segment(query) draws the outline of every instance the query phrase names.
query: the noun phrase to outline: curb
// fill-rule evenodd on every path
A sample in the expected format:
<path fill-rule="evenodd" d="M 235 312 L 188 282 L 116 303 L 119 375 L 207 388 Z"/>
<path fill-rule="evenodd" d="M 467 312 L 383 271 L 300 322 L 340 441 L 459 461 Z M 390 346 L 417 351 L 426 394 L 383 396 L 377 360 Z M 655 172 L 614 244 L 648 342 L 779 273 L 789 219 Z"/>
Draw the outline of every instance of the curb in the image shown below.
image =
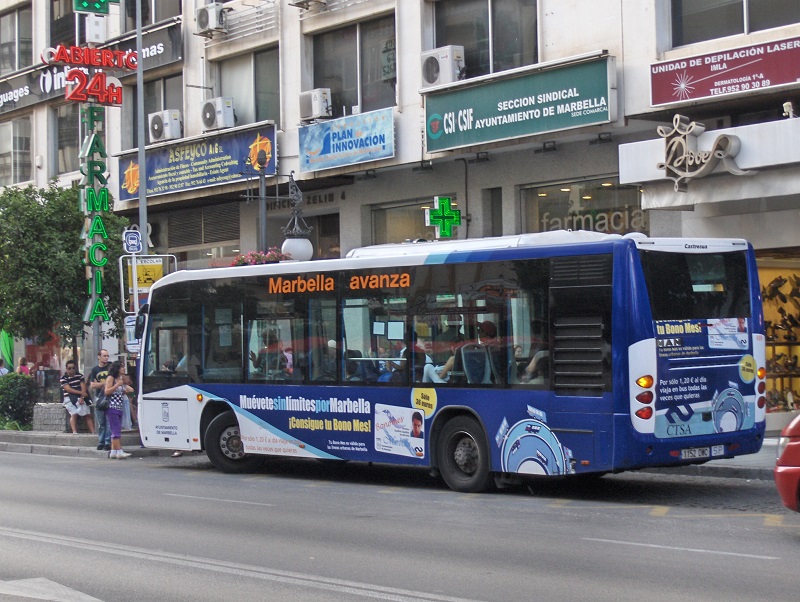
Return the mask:
<path fill-rule="evenodd" d="M 666 475 L 680 475 L 702 477 L 725 478 L 732 478 L 749 480 L 768 481 L 774 481 L 773 468 L 739 467 L 711 466 L 697 465 L 690 465 L 688 466 L 678 466 L 670 468 L 652 468 L 642 469 L 641 472 Z"/>
<path fill-rule="evenodd" d="M 108 451 L 92 448 L 56 445 L 49 445 L 0 442 L 0 452 L 20 453 L 66 457 L 74 457 L 99 460 L 108 459 L 109 455 Z M 171 456 L 174 451 L 170 450 L 135 448 L 123 448 L 128 453 L 130 453 L 132 458 Z"/>
<path fill-rule="evenodd" d="M 24 431 L 0 431 L 0 452 L 22 453 L 91 459 L 108 459 L 109 451 L 96 449 L 97 435 L 86 433 L 78 435 L 60 432 Z M 121 440 L 123 449 L 135 457 L 155 457 L 173 454 L 173 450 L 151 449 L 141 448 L 139 435 L 138 431 L 123 431 Z"/>

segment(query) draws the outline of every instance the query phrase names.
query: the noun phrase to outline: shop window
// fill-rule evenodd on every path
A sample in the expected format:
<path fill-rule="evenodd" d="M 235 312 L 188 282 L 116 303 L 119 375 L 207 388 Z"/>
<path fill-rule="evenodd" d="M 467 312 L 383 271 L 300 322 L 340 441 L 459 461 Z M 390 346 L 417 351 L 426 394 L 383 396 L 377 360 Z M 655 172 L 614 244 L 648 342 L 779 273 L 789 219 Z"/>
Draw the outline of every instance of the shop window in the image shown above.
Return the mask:
<path fill-rule="evenodd" d="M 561 183 L 523 189 L 522 194 L 523 211 L 527 232 L 539 232 L 564 229 L 579 230 L 588 230 L 607 233 L 624 234 L 631 232 L 649 233 L 649 226 L 646 212 L 641 209 L 640 190 L 635 186 L 620 185 L 615 177 L 600 179 Z"/>
<path fill-rule="evenodd" d="M 672 0 L 672 28 L 673 46 L 680 46 L 723 37 L 753 32 L 800 22 L 800 4 L 795 0 Z"/>
<path fill-rule="evenodd" d="M 390 206 L 376 206 L 372 211 L 372 220 L 373 244 L 394 243 L 402 242 L 406 240 L 435 240 L 435 227 L 425 225 L 425 209 L 433 207 L 430 197 L 423 200 L 411 201 Z M 458 238 L 458 226 L 454 226 L 452 238 Z M 455 199 L 450 204 L 458 210 L 458 205 Z"/>
<path fill-rule="evenodd" d="M 4 13 L 0 17 L 0 76 L 5 75 L 32 65 L 33 55 L 31 10 L 30 3 L 27 7 Z"/>
<path fill-rule="evenodd" d="M 473 77 L 534 64 L 538 61 L 537 44 L 537 0 L 441 0 L 435 4 L 435 24 L 436 46 L 457 45 L 463 46 L 465 50 L 466 77 Z"/>
<path fill-rule="evenodd" d="M 237 126 L 272 119 L 279 127 L 280 115 L 279 51 L 277 47 L 252 54 L 243 55 L 219 62 L 220 89 L 222 97 L 232 97 Z"/>
<path fill-rule="evenodd" d="M 337 117 L 394 106 L 396 102 L 395 93 L 396 75 L 394 54 L 395 48 L 395 24 L 393 15 L 372 21 L 360 23 L 314 36 L 314 88 L 331 88 L 333 116 Z"/>
<path fill-rule="evenodd" d="M 185 122 L 185 115 L 183 115 L 183 75 L 178 75 L 150 81 L 144 83 L 144 102 L 145 136 L 148 144 L 149 140 L 147 129 L 149 123 L 148 116 L 152 113 L 168 109 L 175 109 L 180 110 Z M 138 112 L 136 108 L 136 85 L 131 88 L 131 98 L 133 122 L 131 142 L 130 148 L 138 148 Z"/>
<path fill-rule="evenodd" d="M 766 366 L 767 372 L 766 391 L 767 413 L 786 412 L 800 410 L 800 367 L 797 362 L 800 351 L 800 280 L 797 275 L 800 271 L 794 253 L 798 249 L 787 249 L 779 251 L 762 251 L 757 254 L 759 279 L 762 289 L 764 320 L 766 335 Z M 788 418 L 784 421 L 778 421 L 782 425 L 788 423 Z"/>
<path fill-rule="evenodd" d="M 25 182 L 32 179 L 31 128 L 31 120 L 29 116 L 0 123 L 0 186 L 5 186 Z"/>
<path fill-rule="evenodd" d="M 80 147 L 79 138 L 79 106 L 76 102 L 57 106 L 54 110 L 56 123 L 57 149 L 56 175 L 77 171 L 80 166 L 79 151 Z"/>

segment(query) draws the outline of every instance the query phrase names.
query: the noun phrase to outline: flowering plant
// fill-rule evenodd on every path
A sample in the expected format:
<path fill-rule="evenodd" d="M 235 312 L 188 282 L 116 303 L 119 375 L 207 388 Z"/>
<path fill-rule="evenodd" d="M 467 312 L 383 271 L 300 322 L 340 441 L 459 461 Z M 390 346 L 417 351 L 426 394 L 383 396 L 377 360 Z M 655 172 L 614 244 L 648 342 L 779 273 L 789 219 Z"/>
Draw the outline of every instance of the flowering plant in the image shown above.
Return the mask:
<path fill-rule="evenodd" d="M 261 251 L 254 251 L 244 254 L 237 255 L 231 265 L 231 266 L 254 265 L 272 263 L 276 263 L 285 260 L 290 260 L 291 256 L 281 252 L 278 247 L 270 247 L 266 253 Z"/>

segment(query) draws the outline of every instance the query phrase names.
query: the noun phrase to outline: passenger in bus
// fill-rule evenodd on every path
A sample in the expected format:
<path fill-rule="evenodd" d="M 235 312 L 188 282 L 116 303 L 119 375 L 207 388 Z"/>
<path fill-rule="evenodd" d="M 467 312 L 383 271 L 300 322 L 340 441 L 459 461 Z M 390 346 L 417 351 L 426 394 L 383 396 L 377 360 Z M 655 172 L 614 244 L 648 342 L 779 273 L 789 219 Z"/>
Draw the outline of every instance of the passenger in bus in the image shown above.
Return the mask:
<path fill-rule="evenodd" d="M 435 363 L 439 364 L 443 364 L 450 358 L 452 343 L 459 340 L 463 340 L 463 336 L 461 332 L 463 321 L 460 314 L 452 314 L 447 316 L 445 323 L 447 328 L 434 338 L 433 345 L 432 356 Z"/>
<path fill-rule="evenodd" d="M 497 383 L 504 383 L 507 378 L 509 367 L 506 351 L 501 339 L 498 335 L 498 330 L 494 322 L 488 320 L 478 324 L 478 331 L 480 343 L 485 346 L 489 357 L 492 374 L 492 380 Z"/>
<path fill-rule="evenodd" d="M 282 349 L 287 361 L 286 369 L 287 373 L 292 374 L 293 372 L 294 364 L 293 351 L 292 347 L 287 347 Z"/>
<path fill-rule="evenodd" d="M 519 378 L 521 383 L 532 384 L 543 384 L 547 374 L 549 363 L 549 351 L 546 349 L 542 349 L 535 354 L 528 365 L 524 369 Z"/>
<path fill-rule="evenodd" d="M 417 332 L 412 332 L 411 339 L 406 341 L 406 344 L 400 352 L 401 361 L 388 361 L 387 363 L 393 371 L 391 381 L 394 382 L 406 382 L 406 371 L 410 365 L 414 371 L 413 380 L 419 383 L 423 377 L 423 366 L 433 363 L 432 359 L 419 344 Z"/>
<path fill-rule="evenodd" d="M 373 364 L 371 360 L 363 357 L 362 351 L 349 349 L 344 351 L 345 369 L 346 381 L 373 381 L 377 379 L 377 375 L 372 368 Z"/>
<path fill-rule="evenodd" d="M 483 321 L 478 324 L 478 333 L 480 342 L 485 345 L 494 345 L 498 344 L 497 333 L 497 327 L 492 321 Z"/>
<path fill-rule="evenodd" d="M 288 360 L 282 349 L 281 344 L 276 332 L 272 330 L 262 332 L 262 340 L 263 346 L 257 354 L 250 350 L 250 359 L 254 368 L 267 374 L 275 375 L 281 373 L 287 374 Z"/>
<path fill-rule="evenodd" d="M 462 337 L 450 344 L 450 356 L 445 363 L 439 366 L 435 366 L 432 364 L 426 364 L 423 370 L 422 377 L 422 382 L 427 383 L 445 383 L 450 381 L 450 377 L 457 362 L 459 350 L 465 345 Z M 500 352 L 500 342 L 497 336 L 497 326 L 492 322 L 488 320 L 478 324 L 478 336 L 481 344 L 485 346 L 491 355 L 492 352 Z"/>
<path fill-rule="evenodd" d="M 450 343 L 450 357 L 441 365 L 435 365 L 431 363 L 426 363 L 423 369 L 423 373 L 422 382 L 444 383 L 449 382 L 451 374 L 455 364 L 457 353 L 464 343 L 463 337 L 459 337 Z"/>
<path fill-rule="evenodd" d="M 191 355 L 184 354 L 178 362 L 175 369 L 175 373 L 186 373 L 192 382 L 199 382 L 199 368 L 200 362 L 195 355 L 191 354 Z"/>

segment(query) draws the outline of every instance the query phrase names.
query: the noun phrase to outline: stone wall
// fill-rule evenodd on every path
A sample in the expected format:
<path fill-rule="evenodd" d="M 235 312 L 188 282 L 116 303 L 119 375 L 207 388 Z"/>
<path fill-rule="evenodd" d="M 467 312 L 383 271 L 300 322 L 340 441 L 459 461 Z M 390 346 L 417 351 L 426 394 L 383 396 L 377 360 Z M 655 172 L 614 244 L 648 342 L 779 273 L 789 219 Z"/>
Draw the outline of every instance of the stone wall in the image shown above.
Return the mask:
<path fill-rule="evenodd" d="M 64 432 L 68 431 L 68 415 L 62 403 L 38 403 L 34 405 L 33 431 L 47 431 Z"/>
<path fill-rule="evenodd" d="M 38 403 L 34 405 L 34 414 L 32 430 L 37 431 L 62 432 L 70 432 L 69 423 L 69 416 L 62 403 Z M 78 423 L 78 431 L 81 433 L 89 433 L 85 419 L 79 416 Z M 94 416 L 94 408 L 92 408 L 92 416 Z"/>

